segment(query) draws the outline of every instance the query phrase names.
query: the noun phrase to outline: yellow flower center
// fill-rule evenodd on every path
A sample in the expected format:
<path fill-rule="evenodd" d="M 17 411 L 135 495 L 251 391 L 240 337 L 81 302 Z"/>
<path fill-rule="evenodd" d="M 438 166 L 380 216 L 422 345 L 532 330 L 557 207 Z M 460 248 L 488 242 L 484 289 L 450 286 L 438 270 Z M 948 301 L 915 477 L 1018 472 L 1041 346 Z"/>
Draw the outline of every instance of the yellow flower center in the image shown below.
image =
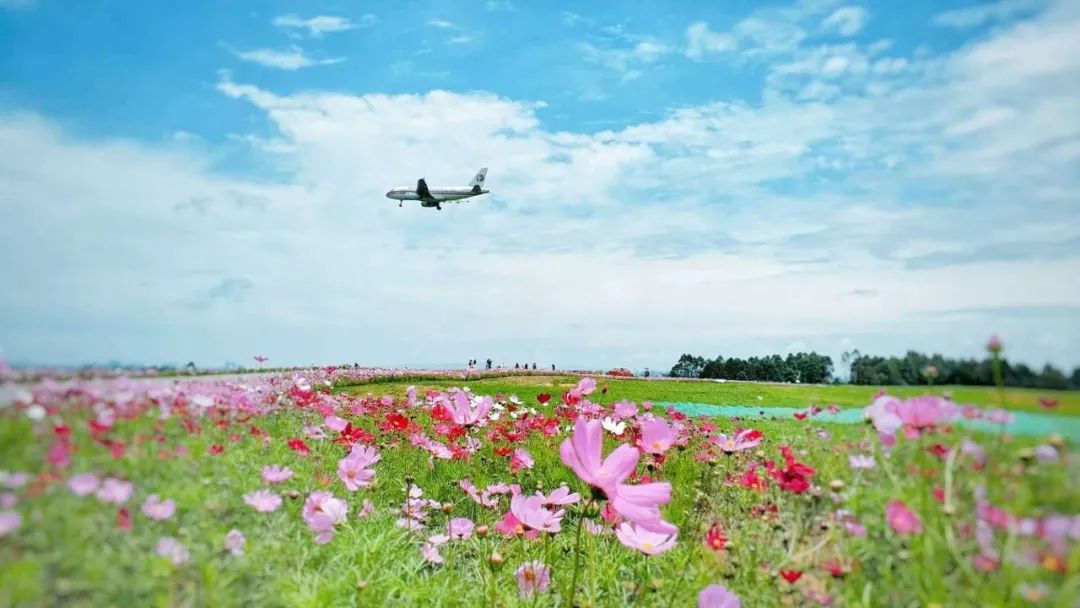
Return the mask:
<path fill-rule="evenodd" d="M 657 450 L 661 449 L 662 445 L 660 441 L 654 441 L 652 444 L 652 448 Z"/>
<path fill-rule="evenodd" d="M 650 550 L 654 547 L 653 543 L 649 542 L 643 542 L 642 544 L 642 548 L 646 550 Z"/>

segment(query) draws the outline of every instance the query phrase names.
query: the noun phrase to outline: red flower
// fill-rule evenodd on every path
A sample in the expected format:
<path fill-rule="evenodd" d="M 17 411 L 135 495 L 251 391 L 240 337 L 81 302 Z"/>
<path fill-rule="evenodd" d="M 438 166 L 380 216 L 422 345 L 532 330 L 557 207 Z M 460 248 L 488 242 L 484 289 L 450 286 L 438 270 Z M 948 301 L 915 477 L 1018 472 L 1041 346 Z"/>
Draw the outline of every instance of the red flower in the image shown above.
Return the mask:
<path fill-rule="evenodd" d="M 124 507 L 119 507 L 116 520 L 119 528 L 126 531 L 130 531 L 132 527 L 131 517 L 128 508 Z"/>
<path fill-rule="evenodd" d="M 53 427 L 53 433 L 62 440 L 66 440 L 70 438 L 70 428 L 62 424 L 58 424 Z"/>
<path fill-rule="evenodd" d="M 756 468 L 752 465 L 738 481 L 739 484 L 749 489 L 757 491 L 764 491 L 766 486 L 764 482 L 756 473 Z"/>
<path fill-rule="evenodd" d="M 843 567 L 839 563 L 835 561 L 831 561 L 824 564 L 823 567 L 830 573 L 832 577 L 837 578 L 843 578 L 845 574 Z"/>
<path fill-rule="evenodd" d="M 1039 397 L 1038 401 L 1041 406 L 1047 409 L 1051 409 L 1057 406 L 1060 400 L 1043 397 Z"/>
<path fill-rule="evenodd" d="M 494 453 L 496 456 L 503 457 L 509 456 L 513 452 L 513 448 L 509 447 L 499 447 L 494 449 Z"/>
<path fill-rule="evenodd" d="M 779 573 L 788 583 L 793 584 L 803 576 L 803 572 L 799 570 L 782 569 Z"/>
<path fill-rule="evenodd" d="M 936 443 L 926 449 L 926 450 L 940 459 L 944 459 L 948 455 L 949 450 L 946 446 L 940 443 Z"/>
<path fill-rule="evenodd" d="M 943 503 L 945 499 L 945 494 L 943 488 L 938 486 L 933 487 L 933 495 L 936 501 L 940 503 Z"/>
<path fill-rule="evenodd" d="M 397 412 L 392 412 L 386 416 L 386 420 L 390 427 L 396 430 L 401 431 L 407 429 L 409 426 L 409 419 Z"/>
<path fill-rule="evenodd" d="M 449 409 L 441 403 L 439 403 L 432 408 L 431 413 L 433 420 L 444 422 L 449 422 L 453 421 L 453 416 Z"/>
<path fill-rule="evenodd" d="M 806 412 L 799 411 L 801 412 L 796 412 L 794 413 L 794 417 L 798 420 L 804 420 L 807 416 Z"/>
<path fill-rule="evenodd" d="M 224 452 L 224 447 L 219 444 L 213 444 L 210 448 L 210 453 L 213 455 L 218 455 Z"/>
<path fill-rule="evenodd" d="M 540 404 L 546 404 L 551 400 L 551 395 L 547 393 L 541 393 L 537 395 L 537 399 Z"/>
<path fill-rule="evenodd" d="M 719 553 L 723 551 L 728 540 L 728 538 L 724 533 L 722 527 L 719 523 L 713 523 L 706 534 L 705 543 L 710 549 Z"/>
<path fill-rule="evenodd" d="M 771 477 L 786 491 L 799 494 L 808 490 L 810 486 L 807 477 L 814 475 L 817 471 L 806 464 L 796 461 L 789 446 L 779 446 L 786 463 L 785 469 L 778 469 L 773 461 L 767 461 L 766 467 Z"/>
<path fill-rule="evenodd" d="M 310 454 L 310 449 L 302 439 L 296 438 L 288 440 L 288 447 L 301 456 L 306 456 Z"/>

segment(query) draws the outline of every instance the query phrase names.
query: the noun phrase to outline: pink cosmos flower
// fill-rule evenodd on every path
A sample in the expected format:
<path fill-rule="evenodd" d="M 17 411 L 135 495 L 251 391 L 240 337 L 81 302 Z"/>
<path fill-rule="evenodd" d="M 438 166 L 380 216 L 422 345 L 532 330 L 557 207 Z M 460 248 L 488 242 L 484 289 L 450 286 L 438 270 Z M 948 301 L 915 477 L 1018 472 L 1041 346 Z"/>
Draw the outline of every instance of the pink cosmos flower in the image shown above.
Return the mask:
<path fill-rule="evenodd" d="M 348 421 L 336 416 L 331 415 L 324 418 L 324 423 L 327 428 L 334 432 L 340 433 L 342 431 L 347 427 Z"/>
<path fill-rule="evenodd" d="M 1058 451 L 1052 446 L 1046 444 L 1042 444 L 1034 448 L 1034 455 L 1039 462 L 1045 464 L 1052 464 L 1058 461 L 1059 457 Z"/>
<path fill-rule="evenodd" d="M 0 513 L 0 538 L 5 537 L 21 526 L 22 520 L 21 515 L 15 511 L 4 511 Z"/>
<path fill-rule="evenodd" d="M 556 533 L 561 530 L 561 520 L 564 514 L 563 510 L 554 512 L 544 507 L 545 498 L 534 496 L 526 498 L 522 495 L 515 495 L 511 500 L 511 513 L 522 524 L 536 530 L 545 532 Z"/>
<path fill-rule="evenodd" d="M 521 598 L 529 598 L 535 593 L 543 593 L 548 589 L 550 582 L 550 567 L 539 561 L 534 560 L 522 564 L 515 572 L 519 589 L 519 594 Z"/>
<path fill-rule="evenodd" d="M 738 597 L 719 584 L 712 584 L 703 589 L 699 595 L 698 604 L 698 608 L 741 608 L 741 603 Z"/>
<path fill-rule="evenodd" d="M 70 452 L 65 442 L 59 441 L 53 444 L 49 449 L 46 455 L 46 461 L 52 466 L 58 468 L 66 468 L 70 463 Z"/>
<path fill-rule="evenodd" d="M 175 565 L 181 565 L 190 561 L 190 552 L 178 541 L 172 537 L 160 537 L 157 549 L 157 554 L 168 559 Z"/>
<path fill-rule="evenodd" d="M 236 556 L 242 556 L 244 553 L 244 548 L 246 543 L 246 539 L 243 533 L 237 529 L 231 529 L 226 535 L 224 541 L 225 550 Z"/>
<path fill-rule="evenodd" d="M 723 433 L 719 433 L 714 437 L 713 442 L 724 452 L 730 454 L 735 452 L 754 448 L 760 444 L 763 436 L 761 432 L 753 429 L 742 429 L 732 437 L 730 437 Z"/>
<path fill-rule="evenodd" d="M 358 513 L 358 519 L 364 519 L 371 516 L 374 511 L 374 503 L 369 499 L 364 499 L 360 510 Z"/>
<path fill-rule="evenodd" d="M 453 407 L 449 408 L 454 422 L 460 425 L 472 425 L 477 423 L 486 417 L 494 405 L 492 399 L 487 396 L 480 398 L 474 407 L 468 395 L 462 391 L 456 391 L 453 396 Z"/>
<path fill-rule="evenodd" d="M 243 497 L 245 503 L 254 508 L 256 511 L 266 513 L 272 512 L 278 509 L 282 502 L 281 497 L 274 493 L 268 490 L 263 489 L 248 494 Z"/>
<path fill-rule="evenodd" d="M 867 455 L 854 454 L 849 456 L 849 464 L 852 469 L 872 469 L 876 466 L 876 462 L 873 456 Z"/>
<path fill-rule="evenodd" d="M 146 516 L 159 521 L 169 519 L 175 514 L 176 506 L 173 500 L 169 500 L 161 501 L 157 495 L 151 495 L 143 503 L 141 509 Z"/>
<path fill-rule="evenodd" d="M 655 482 L 631 486 L 623 483 L 634 471 L 640 456 L 637 450 L 626 444 L 621 445 L 613 451 L 602 462 L 602 430 L 600 421 L 588 421 L 579 416 L 575 422 L 573 434 L 560 445 L 560 456 L 564 464 L 570 467 L 581 480 L 604 492 L 613 508 L 625 518 L 657 532 L 672 534 L 678 530 L 675 526 L 660 519 L 659 505 L 671 502 L 671 485 L 666 482 Z"/>
<path fill-rule="evenodd" d="M 656 454 L 663 454 L 670 449 L 672 445 L 678 437 L 677 433 L 673 431 L 672 427 L 662 418 L 653 418 L 642 423 L 642 435 L 638 442 L 638 446 L 647 453 Z"/>
<path fill-rule="evenodd" d="M 132 482 L 125 481 L 110 477 L 105 479 L 95 495 L 100 501 L 108 503 L 123 504 L 128 500 L 133 492 L 134 487 Z"/>
<path fill-rule="evenodd" d="M 637 415 L 638 409 L 635 403 L 623 400 L 614 404 L 613 410 L 615 418 L 620 419 L 624 419 L 631 418 Z"/>
<path fill-rule="evenodd" d="M 845 522 L 845 527 L 849 533 L 854 536 L 861 537 L 865 537 L 867 533 L 866 527 L 856 522 L 852 521 Z"/>
<path fill-rule="evenodd" d="M 523 448 L 517 448 L 512 455 L 510 463 L 510 469 L 512 474 L 515 474 L 522 469 L 531 469 L 534 465 L 534 460 L 527 450 Z"/>
<path fill-rule="evenodd" d="M 898 429 L 903 428 L 907 437 L 912 438 L 919 436 L 920 432 L 932 429 L 956 417 L 960 410 L 955 404 L 939 396 L 933 395 L 926 395 L 915 397 L 902 401 L 895 397 L 881 395 L 866 410 L 867 415 L 878 432 L 886 436 L 894 435 Z"/>
<path fill-rule="evenodd" d="M 310 426 L 305 426 L 304 431 L 307 437 L 315 440 L 319 440 L 324 439 L 327 437 L 323 428 L 319 425 L 314 425 Z"/>
<path fill-rule="evenodd" d="M 370 467 L 382 459 L 373 447 L 356 443 L 353 447 L 349 455 L 339 461 L 338 471 L 339 477 L 344 483 L 347 489 L 352 492 L 356 491 L 360 488 L 370 486 L 375 473 Z"/>
<path fill-rule="evenodd" d="M 602 526 L 592 519 L 585 519 L 583 525 L 583 526 L 590 534 L 597 535 L 604 534 L 608 529 Z"/>
<path fill-rule="evenodd" d="M 459 539 L 463 540 L 471 537 L 475 527 L 473 521 L 467 518 L 453 518 L 448 523 L 448 530 L 450 539 Z"/>
<path fill-rule="evenodd" d="M 272 484 L 281 483 L 289 479 L 293 476 L 292 468 L 273 465 L 262 468 L 262 478 L 268 483 Z"/>
<path fill-rule="evenodd" d="M 73 493 L 78 496 L 86 496 L 95 492 L 98 488 L 100 484 L 99 478 L 94 473 L 83 473 L 71 477 L 68 481 L 68 486 Z"/>
<path fill-rule="evenodd" d="M 578 503 L 582 497 L 577 493 L 571 493 L 569 488 L 565 485 L 562 485 L 551 493 L 545 497 L 539 490 L 535 495 L 544 498 L 544 505 L 552 505 L 563 506 Z"/>
<path fill-rule="evenodd" d="M 999 336 L 995 334 L 990 337 L 987 344 L 987 350 L 995 354 L 999 353 L 1003 350 L 1003 345 L 1002 341 Z"/>
<path fill-rule="evenodd" d="M 894 499 L 888 502 L 886 506 L 886 517 L 890 526 L 897 533 L 901 535 L 909 535 L 913 533 L 922 533 L 922 527 L 921 521 L 917 514 L 906 507 L 902 501 Z"/>
<path fill-rule="evenodd" d="M 334 527 L 346 520 L 348 507 L 345 502 L 324 491 L 315 491 L 307 498 L 303 507 L 303 518 L 312 530 L 318 533 L 315 539 L 316 544 L 324 544 L 329 542 L 333 537 L 335 533 Z"/>
<path fill-rule="evenodd" d="M 12 492 L 7 492 L 0 494 L 0 509 L 10 509 L 14 507 L 17 503 L 17 496 Z"/>
<path fill-rule="evenodd" d="M 671 534 L 657 533 L 628 522 L 624 522 L 615 529 L 616 536 L 621 543 L 630 548 L 638 550 L 648 555 L 659 555 L 673 548 L 676 544 L 677 532 Z"/>
<path fill-rule="evenodd" d="M 444 560 L 438 550 L 439 546 L 446 543 L 449 538 L 444 535 L 434 535 L 425 542 L 421 549 L 421 553 L 425 560 L 433 564 L 442 564 Z"/>
<path fill-rule="evenodd" d="M 495 531 L 506 536 L 516 536 L 524 533 L 524 527 L 520 521 L 516 518 L 512 512 L 508 512 L 502 519 L 493 526 Z"/>
<path fill-rule="evenodd" d="M 9 489 L 17 489 L 25 485 L 30 479 L 30 474 L 21 472 L 8 473 L 5 471 L 0 473 L 0 481 L 2 481 L 5 487 Z"/>

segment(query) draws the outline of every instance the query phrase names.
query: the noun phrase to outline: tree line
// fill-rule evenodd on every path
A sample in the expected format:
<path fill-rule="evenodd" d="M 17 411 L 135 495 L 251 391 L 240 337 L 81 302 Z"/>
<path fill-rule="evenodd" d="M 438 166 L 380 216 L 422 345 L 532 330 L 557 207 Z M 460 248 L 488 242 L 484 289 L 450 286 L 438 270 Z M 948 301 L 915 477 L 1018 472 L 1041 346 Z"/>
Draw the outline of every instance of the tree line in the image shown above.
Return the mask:
<path fill-rule="evenodd" d="M 988 386 L 994 384 L 992 359 L 956 359 L 910 351 L 901 357 L 865 355 L 856 351 L 843 354 L 842 365 L 849 366 L 847 382 L 860 385 L 914 385 L 937 384 Z M 668 374 L 673 377 L 797 383 L 837 383 L 841 380 L 834 375 L 834 366 L 830 357 L 811 352 L 740 359 L 718 356 L 713 359 L 683 353 Z M 1002 363 L 1003 380 L 1006 386 L 1045 389 L 1080 389 L 1080 366 L 1069 374 L 1047 363 L 1039 371 L 1023 363 L 1012 363 L 1003 358 Z"/>
<path fill-rule="evenodd" d="M 803 383 L 827 383 L 833 378 L 833 363 L 830 357 L 813 353 L 804 353 L 800 352 L 783 357 L 776 355 L 761 357 L 751 357 L 747 359 L 717 357 L 713 360 L 684 353 L 668 374 L 672 377 L 722 379 L 751 381 Z"/>

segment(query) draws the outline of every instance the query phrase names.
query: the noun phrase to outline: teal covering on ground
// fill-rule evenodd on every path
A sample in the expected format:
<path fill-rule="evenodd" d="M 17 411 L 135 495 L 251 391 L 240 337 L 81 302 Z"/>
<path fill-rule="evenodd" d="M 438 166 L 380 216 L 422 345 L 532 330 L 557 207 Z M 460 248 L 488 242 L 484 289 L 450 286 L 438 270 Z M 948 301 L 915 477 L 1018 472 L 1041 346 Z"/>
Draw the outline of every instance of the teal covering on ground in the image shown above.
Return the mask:
<path fill-rule="evenodd" d="M 1080 441 L 1080 418 L 1030 412 L 1010 411 L 1013 420 L 1005 426 L 1005 432 L 1015 435 L 1036 437 L 1056 433 L 1072 441 Z M 665 408 L 670 405 L 682 413 L 693 416 L 709 416 L 738 417 L 750 419 L 761 417 L 763 412 L 765 417 L 781 419 L 792 419 L 794 414 L 805 409 L 788 407 L 763 407 L 720 405 L 680 402 L 673 403 L 659 403 Z M 865 422 L 863 410 L 859 408 L 841 409 L 836 415 L 824 411 L 813 417 L 814 422 L 850 424 Z M 985 420 L 971 420 L 960 417 L 953 421 L 955 425 L 988 432 L 1001 432 L 1001 425 Z"/>

